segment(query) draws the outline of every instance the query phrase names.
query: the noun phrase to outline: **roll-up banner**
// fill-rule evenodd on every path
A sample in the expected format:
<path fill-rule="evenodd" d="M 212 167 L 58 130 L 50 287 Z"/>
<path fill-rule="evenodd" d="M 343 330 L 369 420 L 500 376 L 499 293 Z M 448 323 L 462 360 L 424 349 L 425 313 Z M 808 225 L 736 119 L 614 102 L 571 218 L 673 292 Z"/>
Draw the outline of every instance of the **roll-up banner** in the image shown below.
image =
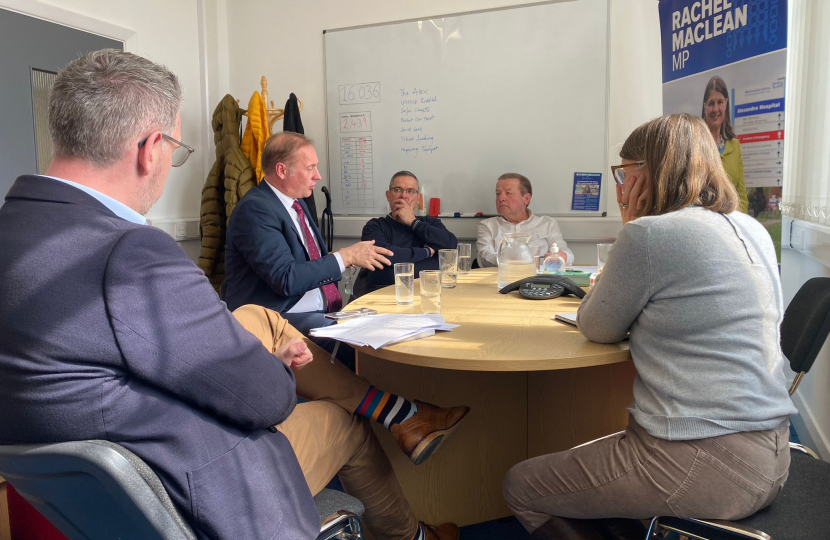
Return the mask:
<path fill-rule="evenodd" d="M 702 116 L 712 132 L 721 154 L 725 169 L 739 191 L 745 190 L 746 198 L 741 205 L 770 231 L 780 262 L 782 165 L 784 146 L 785 84 L 787 31 L 787 0 L 659 0 L 659 12 L 661 28 L 664 113 L 689 113 Z"/>

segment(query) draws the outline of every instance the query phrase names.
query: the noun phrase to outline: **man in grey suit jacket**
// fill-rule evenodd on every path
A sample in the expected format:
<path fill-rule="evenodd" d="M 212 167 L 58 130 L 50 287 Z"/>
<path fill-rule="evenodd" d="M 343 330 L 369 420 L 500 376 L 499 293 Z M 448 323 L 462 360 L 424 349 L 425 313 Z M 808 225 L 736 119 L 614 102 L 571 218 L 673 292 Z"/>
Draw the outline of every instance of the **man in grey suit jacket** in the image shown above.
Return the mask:
<path fill-rule="evenodd" d="M 277 314 L 259 307 L 247 307 L 232 315 L 221 303 L 206 278 L 167 234 L 146 225 L 143 216 L 161 195 L 170 167 L 182 165 L 192 149 L 180 142 L 180 88 L 176 76 L 163 67 L 121 50 L 94 51 L 70 64 L 57 76 L 50 100 L 50 124 L 55 156 L 46 175 L 18 177 L 0 211 L 0 434 L 0 444 L 39 443 L 102 438 L 121 444 L 145 460 L 159 477 L 176 505 L 201 539 L 316 538 L 320 523 L 311 495 L 322 488 L 334 473 L 367 506 L 366 522 L 377 538 L 453 538 L 458 534 L 453 525 L 430 530 L 415 520 L 386 458 L 365 419 L 348 413 L 333 399 L 296 405 L 300 368 L 312 369 L 316 346 L 307 346 Z"/>

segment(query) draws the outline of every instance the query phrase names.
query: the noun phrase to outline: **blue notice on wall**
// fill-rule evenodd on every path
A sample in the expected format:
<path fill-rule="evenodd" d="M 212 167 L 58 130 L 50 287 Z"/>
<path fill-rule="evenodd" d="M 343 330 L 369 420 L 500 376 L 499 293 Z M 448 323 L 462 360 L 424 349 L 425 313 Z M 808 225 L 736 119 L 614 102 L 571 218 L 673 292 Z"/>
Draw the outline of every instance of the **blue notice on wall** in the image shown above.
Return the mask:
<path fill-rule="evenodd" d="M 582 173 L 578 172 L 574 174 L 574 186 L 571 210 L 599 211 L 600 193 L 602 173 Z"/>

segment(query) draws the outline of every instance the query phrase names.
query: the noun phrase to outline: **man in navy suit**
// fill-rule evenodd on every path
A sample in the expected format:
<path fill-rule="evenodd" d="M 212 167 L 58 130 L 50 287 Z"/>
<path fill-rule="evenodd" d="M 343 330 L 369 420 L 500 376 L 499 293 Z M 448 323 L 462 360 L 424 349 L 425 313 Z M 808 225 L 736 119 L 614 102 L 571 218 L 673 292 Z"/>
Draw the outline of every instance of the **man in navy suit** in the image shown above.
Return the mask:
<path fill-rule="evenodd" d="M 263 181 L 240 200 L 228 222 L 225 266 L 227 275 L 225 299 L 231 309 L 247 304 L 257 304 L 279 312 L 296 328 L 306 335 L 310 329 L 330 325 L 333 321 L 324 317 L 326 312 L 339 311 L 343 304 L 337 285 L 345 269 L 356 266 L 372 270 L 390 265 L 391 251 L 374 245 L 374 241 L 365 241 L 328 253 L 318 228 L 308 217 L 308 211 L 302 199 L 310 195 L 321 177 L 317 168 L 318 159 L 311 140 L 303 135 L 290 132 L 282 132 L 274 135 L 265 143 L 262 156 Z"/>
<path fill-rule="evenodd" d="M 266 140 L 262 156 L 263 181 L 244 196 L 236 206 L 228 224 L 225 266 L 227 278 L 225 298 L 230 310 L 252 303 L 278 312 L 295 328 L 307 336 L 309 329 L 334 323 L 323 316 L 327 311 L 339 311 L 342 300 L 336 286 L 345 267 L 356 266 L 373 270 L 390 264 L 386 256 L 394 256 L 390 250 L 373 245 L 375 241 L 363 241 L 329 254 L 317 228 L 309 218 L 302 198 L 310 195 L 320 175 L 317 169 L 318 160 L 310 138 L 292 132 L 281 132 Z M 457 428 L 469 409 L 465 407 L 442 408 L 383 392 L 344 369 L 343 375 L 332 379 L 329 386 L 344 397 L 343 405 L 346 410 L 371 419 L 391 431 L 400 447 L 414 463 L 420 464 L 438 448 L 449 432 Z M 333 341 L 311 339 L 331 353 Z"/>
<path fill-rule="evenodd" d="M 175 75 L 162 66 L 121 50 L 102 50 L 74 60 L 57 75 L 50 98 L 50 127 L 55 155 L 46 175 L 18 177 L 0 211 L 0 394 L 0 445 L 102 439 L 121 444 L 149 463 L 200 540 L 316 538 L 321 523 L 311 497 L 337 472 L 345 488 L 366 504 L 365 521 L 377 539 L 457 538 L 457 527 L 446 524 L 438 529 L 418 524 L 366 419 L 343 410 L 337 395 L 327 396 L 325 386 L 310 387 L 305 373 L 333 376 L 319 348 L 306 344 L 278 314 L 257 306 L 245 306 L 232 315 L 218 299 L 206 277 L 167 234 L 147 225 L 143 216 L 161 195 L 171 166 L 181 166 L 193 150 L 179 141 L 181 88 Z M 305 387 L 312 398 L 328 399 L 296 405 L 296 396 Z"/>

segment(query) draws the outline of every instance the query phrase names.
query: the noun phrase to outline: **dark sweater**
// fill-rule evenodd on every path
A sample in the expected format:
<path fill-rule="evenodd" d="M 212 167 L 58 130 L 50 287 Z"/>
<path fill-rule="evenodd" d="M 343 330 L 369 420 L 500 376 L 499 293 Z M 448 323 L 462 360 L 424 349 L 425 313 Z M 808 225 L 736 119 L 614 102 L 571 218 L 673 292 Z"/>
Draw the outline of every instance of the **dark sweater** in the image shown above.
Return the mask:
<path fill-rule="evenodd" d="M 386 286 L 394 285 L 394 263 L 413 262 L 416 279 L 420 270 L 438 270 L 438 249 L 457 249 L 457 237 L 445 227 L 437 217 L 417 217 L 411 227 L 397 221 L 388 215 L 381 218 L 371 219 L 363 228 L 361 241 L 374 240 L 376 245 L 388 249 L 395 254 L 389 258 L 392 265 L 381 270 L 370 271 L 362 270 L 355 284 L 354 295 L 358 297 Z M 431 258 L 425 245 L 429 245 L 435 252 Z"/>

